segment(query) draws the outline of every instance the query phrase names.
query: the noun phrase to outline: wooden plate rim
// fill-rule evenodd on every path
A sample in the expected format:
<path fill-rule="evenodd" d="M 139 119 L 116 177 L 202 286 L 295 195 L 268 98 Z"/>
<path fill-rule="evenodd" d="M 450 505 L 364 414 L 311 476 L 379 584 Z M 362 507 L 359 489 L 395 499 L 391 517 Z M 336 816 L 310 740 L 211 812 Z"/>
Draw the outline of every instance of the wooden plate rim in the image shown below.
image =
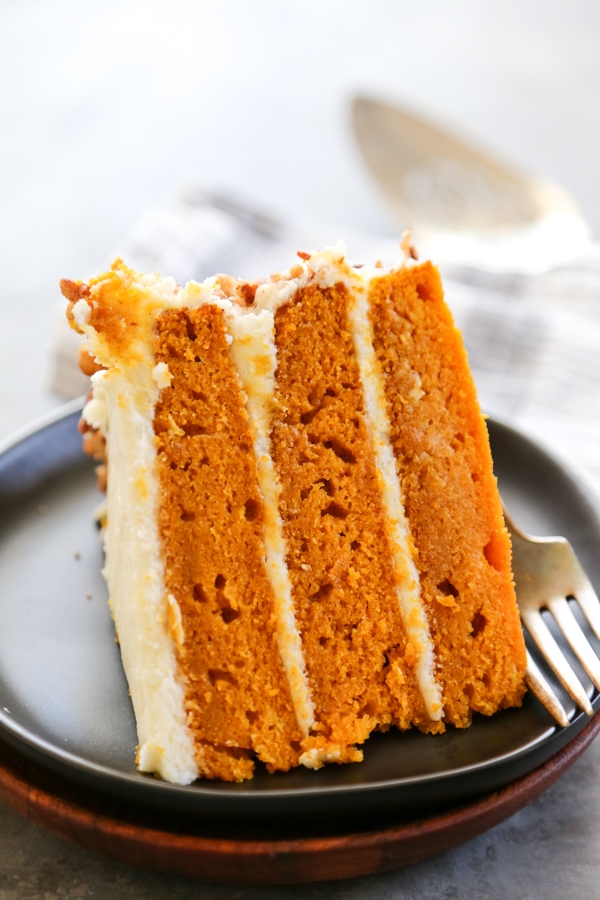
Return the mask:
<path fill-rule="evenodd" d="M 82 847 L 106 854 L 125 863 L 158 871 L 231 883 L 279 884 L 334 880 L 383 872 L 411 864 L 455 847 L 482 833 L 512 815 L 547 789 L 578 759 L 600 730 L 600 714 L 596 714 L 572 741 L 543 765 L 503 789 L 440 813 L 374 830 L 345 835 L 274 840 L 211 837 L 183 831 L 166 831 L 148 814 L 148 825 L 130 820 L 126 808 L 89 797 L 73 798 L 73 789 L 54 777 L 50 778 L 31 764 L 21 765 L 0 742 L 0 799 L 20 813 L 58 836 Z"/>

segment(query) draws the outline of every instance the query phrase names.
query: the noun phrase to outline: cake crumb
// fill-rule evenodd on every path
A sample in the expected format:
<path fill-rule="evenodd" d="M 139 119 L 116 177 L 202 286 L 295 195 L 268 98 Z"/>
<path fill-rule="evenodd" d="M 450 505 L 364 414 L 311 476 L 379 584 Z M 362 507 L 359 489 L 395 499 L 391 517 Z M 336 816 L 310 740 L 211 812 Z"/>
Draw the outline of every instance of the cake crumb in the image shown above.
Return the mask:
<path fill-rule="evenodd" d="M 450 595 L 438 594 L 436 597 L 436 601 L 441 605 L 454 611 L 458 610 L 460 608 L 454 597 Z"/>

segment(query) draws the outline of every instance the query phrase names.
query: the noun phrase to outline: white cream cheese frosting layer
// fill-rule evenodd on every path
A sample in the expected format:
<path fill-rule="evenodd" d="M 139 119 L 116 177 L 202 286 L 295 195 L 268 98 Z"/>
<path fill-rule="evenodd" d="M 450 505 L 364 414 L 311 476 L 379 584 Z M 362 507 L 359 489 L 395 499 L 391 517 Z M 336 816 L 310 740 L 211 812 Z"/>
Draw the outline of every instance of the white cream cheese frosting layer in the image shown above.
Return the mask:
<path fill-rule="evenodd" d="M 104 534 L 106 557 L 104 574 L 109 587 L 110 602 L 137 723 L 138 739 L 138 766 L 141 771 L 158 773 L 167 781 L 184 784 L 193 782 L 199 775 L 194 753 L 193 738 L 187 724 L 184 702 L 185 697 L 168 620 L 168 602 L 165 591 L 163 565 L 157 527 L 158 489 L 154 471 L 156 453 L 154 441 L 153 411 L 158 389 L 143 367 L 125 376 L 116 369 L 95 374 L 96 392 L 103 395 L 107 410 L 108 427 L 106 433 L 110 470 L 107 495 L 108 523 Z"/>
<path fill-rule="evenodd" d="M 297 720 L 303 735 L 307 736 L 315 723 L 314 714 L 302 648 L 301 638 L 296 625 L 290 577 L 286 561 L 286 548 L 283 532 L 283 524 L 279 510 L 280 486 L 272 459 L 270 435 L 272 426 L 273 401 L 277 363 L 274 330 L 273 312 L 263 310 L 256 315 L 239 315 L 230 319 L 229 332 L 232 338 L 230 352 L 237 369 L 246 397 L 246 408 L 249 416 L 257 465 L 258 485 L 265 507 L 264 547 L 267 573 L 274 592 L 278 642 L 280 653 L 288 681 Z"/>
<path fill-rule="evenodd" d="M 352 293 L 349 309 L 353 340 L 364 394 L 366 416 L 371 436 L 378 473 L 379 486 L 387 519 L 386 528 L 391 549 L 396 580 L 396 592 L 407 637 L 416 653 L 416 677 L 428 715 L 433 721 L 439 721 L 443 714 L 441 690 L 435 675 L 435 656 L 427 620 L 421 599 L 419 575 L 412 557 L 410 527 L 405 515 L 400 480 L 397 475 L 396 462 L 390 439 L 390 427 L 387 415 L 383 379 L 374 349 L 367 291 L 358 289 Z M 420 399 L 415 393 L 414 400 Z"/>
<path fill-rule="evenodd" d="M 184 784 L 193 782 L 200 774 L 195 760 L 193 736 L 188 726 L 185 708 L 185 685 L 179 671 L 173 636 L 169 624 L 169 604 L 165 590 L 162 554 L 157 525 L 158 487 L 154 472 L 156 457 L 153 426 L 154 410 L 161 384 L 168 383 L 168 373 L 155 367 L 151 335 L 153 312 L 164 304 L 176 305 L 177 292 L 173 281 L 143 278 L 151 285 L 138 284 L 146 296 L 148 310 L 129 358 L 137 360 L 132 366 L 112 357 L 110 345 L 90 324 L 93 301 L 93 287 L 89 300 L 79 300 L 74 307 L 78 325 L 88 339 L 90 351 L 107 370 L 92 375 L 93 398 L 85 405 L 83 416 L 88 423 L 102 432 L 107 441 L 107 455 L 111 461 L 107 489 L 107 524 L 104 530 L 105 558 L 104 576 L 108 586 L 110 603 L 135 715 L 138 735 L 137 766 L 142 771 L 156 773 L 169 782 Z"/>

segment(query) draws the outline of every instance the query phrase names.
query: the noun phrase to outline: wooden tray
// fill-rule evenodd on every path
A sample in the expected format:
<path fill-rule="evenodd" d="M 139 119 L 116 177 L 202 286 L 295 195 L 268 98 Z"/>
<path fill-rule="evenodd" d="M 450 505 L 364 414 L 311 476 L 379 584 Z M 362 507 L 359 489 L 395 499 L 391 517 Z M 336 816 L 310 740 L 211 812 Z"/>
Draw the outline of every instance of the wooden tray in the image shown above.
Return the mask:
<path fill-rule="evenodd" d="M 189 820 L 172 820 L 166 825 L 164 819 L 88 795 L 20 757 L 15 751 L 0 742 L 0 798 L 18 812 L 60 837 L 85 848 L 104 853 L 126 863 L 158 871 L 233 883 L 280 884 L 335 880 L 384 872 L 408 865 L 458 846 L 506 819 L 542 793 L 575 762 L 600 731 L 600 717 L 598 713 L 571 742 L 539 768 L 505 788 L 471 802 L 408 821 L 388 823 L 383 827 L 355 834 L 334 833 L 317 837 L 308 835 L 286 839 L 251 839 L 232 832 L 219 836 L 196 832 Z"/>

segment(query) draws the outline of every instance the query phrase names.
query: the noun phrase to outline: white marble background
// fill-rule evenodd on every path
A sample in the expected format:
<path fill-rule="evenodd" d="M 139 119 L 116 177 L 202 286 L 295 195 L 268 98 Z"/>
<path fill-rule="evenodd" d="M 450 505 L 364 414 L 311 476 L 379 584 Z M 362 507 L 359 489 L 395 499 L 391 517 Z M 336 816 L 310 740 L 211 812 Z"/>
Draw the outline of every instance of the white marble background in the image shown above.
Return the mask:
<path fill-rule="evenodd" d="M 239 191 L 286 212 L 390 237 L 394 228 L 361 162 L 350 132 L 349 103 L 356 90 L 397 100 L 472 137 L 524 167 L 556 179 L 575 194 L 596 235 L 600 233 L 600 5 L 594 0 L 327 0 L 86 0 L 0 0 L 0 438 L 61 401 L 47 386 L 48 334 L 62 277 L 82 278 L 97 268 L 148 206 L 165 200 L 190 180 Z M 435 862 L 401 873 L 339 885 L 275 891 L 195 887 L 186 882 L 141 873 L 62 845 L 4 808 L 0 808 L 0 898 L 145 896 L 353 898 L 357 897 L 590 898 L 597 895 L 600 878 L 598 819 L 600 808 L 600 757 L 596 747 L 555 788 L 505 825 Z"/>

